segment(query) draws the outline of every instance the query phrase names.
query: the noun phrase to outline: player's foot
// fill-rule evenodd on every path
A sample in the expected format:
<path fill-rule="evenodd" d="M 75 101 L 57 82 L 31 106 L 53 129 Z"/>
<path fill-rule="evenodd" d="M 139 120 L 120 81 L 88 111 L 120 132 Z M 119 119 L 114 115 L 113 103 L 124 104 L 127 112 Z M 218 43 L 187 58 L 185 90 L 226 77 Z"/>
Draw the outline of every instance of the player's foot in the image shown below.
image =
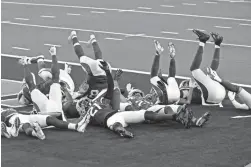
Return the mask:
<path fill-rule="evenodd" d="M 113 126 L 113 131 L 118 134 L 122 137 L 129 138 L 133 138 L 134 136 L 134 135 L 123 127 L 121 123 L 115 123 Z"/>
<path fill-rule="evenodd" d="M 213 70 L 209 67 L 208 66 L 207 71 L 208 73 L 211 78 L 218 82 L 222 82 L 222 79 L 218 76 L 217 72 Z"/>
<path fill-rule="evenodd" d="M 90 44 L 95 43 L 93 42 L 97 42 L 96 38 L 94 34 L 92 34 L 91 33 L 90 38 L 88 42 Z"/>
<path fill-rule="evenodd" d="M 198 37 L 199 41 L 205 43 L 209 40 L 210 36 L 207 34 L 201 31 L 194 29 L 193 31 Z"/>
<path fill-rule="evenodd" d="M 19 117 L 16 117 L 14 120 L 14 122 L 10 130 L 10 132 L 13 137 L 17 137 L 19 133 L 20 123 L 21 125 Z"/>
<path fill-rule="evenodd" d="M 205 125 L 205 124 L 209 119 L 211 115 L 209 112 L 205 112 L 207 113 L 203 114 L 203 116 L 199 118 L 196 122 L 196 126 L 199 127 L 201 127 Z"/>
<path fill-rule="evenodd" d="M 176 115 L 176 121 L 179 122 L 185 126 L 185 128 L 190 128 L 192 124 L 192 122 L 193 114 L 191 110 L 187 108 L 186 104 L 183 104 L 185 105 L 181 106 Z"/>
<path fill-rule="evenodd" d="M 217 33 L 213 32 L 212 32 L 210 33 L 214 41 L 215 45 L 221 46 L 219 45 L 222 43 L 223 39 L 224 38 Z"/>
<path fill-rule="evenodd" d="M 169 53 L 170 57 L 173 58 L 175 57 L 175 54 L 176 50 L 175 52 L 175 47 L 173 43 L 171 42 L 170 41 L 168 45 Z"/>
<path fill-rule="evenodd" d="M 70 36 L 69 34 L 68 41 L 70 41 L 71 42 L 74 37 L 77 37 L 76 31 L 71 31 Z"/>
<path fill-rule="evenodd" d="M 84 116 L 80 116 L 83 118 L 79 121 L 81 122 L 78 122 L 77 127 L 77 131 L 80 132 L 84 133 L 86 128 L 90 121 L 90 119 L 91 117 L 89 112 L 87 112 Z"/>
<path fill-rule="evenodd" d="M 157 40 L 154 40 L 154 43 L 157 54 L 161 54 L 164 50 L 164 49 L 161 45 Z"/>
<path fill-rule="evenodd" d="M 11 134 L 7 131 L 7 127 L 5 123 L 3 122 L 1 122 L 1 135 L 6 137 L 7 138 L 11 138 Z"/>
<path fill-rule="evenodd" d="M 40 139 L 40 140 L 44 140 L 46 138 L 40 126 L 36 121 L 35 123 L 33 123 L 34 128 L 36 135 L 36 137 Z"/>

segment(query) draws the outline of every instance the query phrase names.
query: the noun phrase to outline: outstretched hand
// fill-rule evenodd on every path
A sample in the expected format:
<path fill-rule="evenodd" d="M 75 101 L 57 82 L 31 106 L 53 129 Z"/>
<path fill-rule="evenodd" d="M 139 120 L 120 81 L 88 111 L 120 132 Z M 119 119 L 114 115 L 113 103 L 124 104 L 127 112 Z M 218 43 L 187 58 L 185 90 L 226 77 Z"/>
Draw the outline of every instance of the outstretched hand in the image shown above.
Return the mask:
<path fill-rule="evenodd" d="M 101 66 L 100 64 L 99 67 L 105 71 L 110 71 L 108 63 L 105 61 L 100 61 Z"/>
<path fill-rule="evenodd" d="M 122 69 L 117 69 L 114 76 L 114 80 L 118 80 L 117 81 L 120 79 L 123 72 Z"/>

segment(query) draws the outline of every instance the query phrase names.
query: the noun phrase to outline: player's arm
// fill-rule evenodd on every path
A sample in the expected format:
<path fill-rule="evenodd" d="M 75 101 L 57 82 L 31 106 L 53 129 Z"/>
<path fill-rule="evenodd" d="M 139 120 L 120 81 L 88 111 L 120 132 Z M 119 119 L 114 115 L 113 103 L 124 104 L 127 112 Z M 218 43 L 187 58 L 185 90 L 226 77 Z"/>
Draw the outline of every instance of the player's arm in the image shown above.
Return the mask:
<path fill-rule="evenodd" d="M 106 73 L 108 86 L 106 94 L 104 97 L 107 99 L 112 100 L 114 87 L 114 83 L 113 78 L 108 65 L 107 62 L 103 61 L 101 62 L 102 66 L 100 64 L 100 68 L 104 70 L 105 72 Z"/>
<path fill-rule="evenodd" d="M 233 92 L 229 91 L 228 94 L 228 96 L 231 102 L 234 106 L 234 107 L 238 109 L 249 110 L 249 107 L 245 104 L 241 104 L 235 100 L 235 95 L 237 95 Z"/>
<path fill-rule="evenodd" d="M 73 99 L 71 95 L 66 88 L 62 88 L 64 92 L 66 97 L 65 96 L 66 101 L 64 102 L 62 107 L 63 111 L 67 111 L 69 107 L 73 104 Z"/>

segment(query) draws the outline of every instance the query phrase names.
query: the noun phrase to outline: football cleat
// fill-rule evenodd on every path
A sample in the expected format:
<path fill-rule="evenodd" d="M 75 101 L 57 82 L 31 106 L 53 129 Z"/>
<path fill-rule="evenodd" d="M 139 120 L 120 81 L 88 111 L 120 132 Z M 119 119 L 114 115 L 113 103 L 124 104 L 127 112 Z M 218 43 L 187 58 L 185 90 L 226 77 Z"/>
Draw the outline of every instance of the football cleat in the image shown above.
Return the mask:
<path fill-rule="evenodd" d="M 179 122 L 185 126 L 185 128 L 190 128 L 192 124 L 193 113 L 192 112 L 190 109 L 188 109 L 186 104 L 185 104 L 181 106 L 176 115 L 176 121 Z"/>
<path fill-rule="evenodd" d="M 221 46 L 220 45 L 222 42 L 223 41 L 223 37 L 221 36 L 217 33 L 212 32 L 210 33 L 214 41 L 215 45 Z"/>
<path fill-rule="evenodd" d="M 21 123 L 19 117 L 17 117 L 14 119 L 14 123 L 13 123 L 11 128 L 10 131 L 10 132 L 13 137 L 17 137 L 19 133 L 20 125 Z"/>
<path fill-rule="evenodd" d="M 117 122 L 118 123 L 116 123 L 112 126 L 114 127 L 113 131 L 118 134 L 122 137 L 129 138 L 133 138 L 134 137 L 133 133 L 130 132 L 123 127 L 122 124 Z"/>
<path fill-rule="evenodd" d="M 80 132 L 84 133 L 86 128 L 90 121 L 91 116 L 89 112 L 87 112 L 84 116 L 80 116 L 83 118 L 79 121 L 81 122 L 78 122 L 77 127 L 77 131 Z"/>
<path fill-rule="evenodd" d="M 71 42 L 74 37 L 77 37 L 76 31 L 72 31 L 69 36 L 68 39 L 69 42 Z"/>
<path fill-rule="evenodd" d="M 38 139 L 43 140 L 46 138 L 40 126 L 36 121 L 34 124 L 33 122 L 34 131 L 35 129 L 36 136 Z"/>
<path fill-rule="evenodd" d="M 196 125 L 197 127 L 201 127 L 205 125 L 205 124 L 209 119 L 211 115 L 209 112 L 206 112 L 205 114 L 196 121 Z"/>
<path fill-rule="evenodd" d="M 198 37 L 199 41 L 205 43 L 209 40 L 210 36 L 207 34 L 199 30 L 195 29 L 193 29 L 193 31 Z"/>
<path fill-rule="evenodd" d="M 7 138 L 11 138 L 11 134 L 8 132 L 6 124 L 3 122 L 1 122 L 1 135 L 6 137 Z"/>
<path fill-rule="evenodd" d="M 218 76 L 217 72 L 213 70 L 209 67 L 207 68 L 207 72 L 212 79 L 218 82 L 222 82 L 222 79 Z"/>
<path fill-rule="evenodd" d="M 171 58 L 174 58 L 175 56 L 175 51 L 176 53 L 175 48 L 175 47 L 173 43 L 171 42 L 168 43 L 169 54 Z"/>
<path fill-rule="evenodd" d="M 90 36 L 90 40 L 87 42 L 91 44 L 98 41 L 96 39 L 96 38 L 94 34 L 91 34 Z"/>
<path fill-rule="evenodd" d="M 157 40 L 154 40 L 154 43 L 157 54 L 161 54 L 164 50 L 164 49 L 161 45 Z"/>

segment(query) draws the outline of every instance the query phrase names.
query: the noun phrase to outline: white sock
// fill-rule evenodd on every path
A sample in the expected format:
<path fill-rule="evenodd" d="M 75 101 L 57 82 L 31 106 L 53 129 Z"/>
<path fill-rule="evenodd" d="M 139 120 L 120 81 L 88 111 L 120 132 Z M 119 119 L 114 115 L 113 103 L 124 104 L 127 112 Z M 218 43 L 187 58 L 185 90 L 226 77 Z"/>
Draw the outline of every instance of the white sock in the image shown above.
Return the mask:
<path fill-rule="evenodd" d="M 78 124 L 69 123 L 68 125 L 68 129 L 76 130 L 76 125 Z"/>
<path fill-rule="evenodd" d="M 201 42 L 199 42 L 199 46 L 200 46 L 204 47 L 205 45 L 205 43 Z"/>
<path fill-rule="evenodd" d="M 220 48 L 220 46 L 216 45 L 215 44 L 215 48 Z"/>

